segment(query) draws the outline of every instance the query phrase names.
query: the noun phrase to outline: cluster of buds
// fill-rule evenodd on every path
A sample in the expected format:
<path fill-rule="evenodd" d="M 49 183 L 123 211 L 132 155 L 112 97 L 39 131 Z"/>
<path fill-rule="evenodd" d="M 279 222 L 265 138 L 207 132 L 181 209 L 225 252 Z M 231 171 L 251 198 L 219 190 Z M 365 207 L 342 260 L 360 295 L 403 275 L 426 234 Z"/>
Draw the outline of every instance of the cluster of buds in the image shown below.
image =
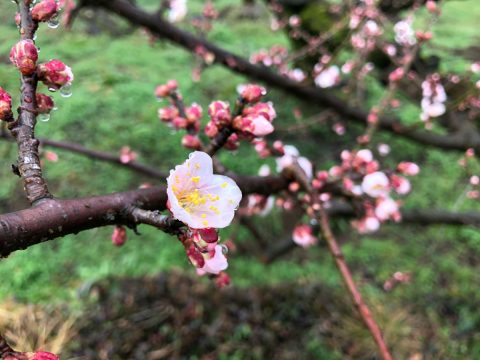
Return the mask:
<path fill-rule="evenodd" d="M 32 40 L 22 40 L 13 46 L 10 52 L 10 59 L 12 63 L 16 66 L 23 75 L 27 76 L 31 75 L 35 72 L 37 67 L 36 63 L 38 59 L 38 50 L 36 46 Z"/>
<path fill-rule="evenodd" d="M 12 105 L 12 99 L 9 93 L 6 91 L 1 87 L 0 88 L 0 121 L 5 121 L 9 122 L 13 120 Z"/>
<path fill-rule="evenodd" d="M 38 65 L 38 74 L 39 78 L 51 91 L 55 91 L 64 88 L 69 87 L 74 79 L 73 73 L 70 67 L 69 67 L 59 60 L 52 60 L 48 62 Z"/>
<path fill-rule="evenodd" d="M 228 262 L 225 256 L 226 250 L 226 246 L 218 244 L 219 238 L 217 230 L 213 228 L 206 228 L 204 229 L 190 229 L 181 239 L 186 247 L 186 253 L 190 261 L 197 269 L 199 275 L 209 274 L 218 275 L 228 268 Z"/>
<path fill-rule="evenodd" d="M 31 12 L 33 20 L 40 22 L 45 22 L 49 21 L 57 15 L 59 9 L 59 5 L 57 4 L 56 0 L 42 0 L 32 8 Z"/>

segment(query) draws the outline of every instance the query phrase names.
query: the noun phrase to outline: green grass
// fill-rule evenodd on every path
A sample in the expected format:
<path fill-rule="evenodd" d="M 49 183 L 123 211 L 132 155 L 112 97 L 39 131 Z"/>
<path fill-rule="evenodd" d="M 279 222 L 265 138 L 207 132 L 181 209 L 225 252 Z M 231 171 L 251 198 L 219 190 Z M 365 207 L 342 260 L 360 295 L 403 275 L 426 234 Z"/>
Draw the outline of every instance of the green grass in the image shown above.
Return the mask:
<path fill-rule="evenodd" d="M 179 81 L 185 100 L 202 104 L 205 109 L 211 99 L 234 100 L 236 85 L 246 80 L 220 67 L 206 68 L 200 84 L 191 80 L 192 56 L 181 49 L 163 42 L 151 46 L 141 30 L 114 40 L 107 35 L 87 36 L 81 31 L 66 32 L 59 30 L 42 29 L 37 37 L 42 59 L 60 58 L 73 67 L 76 78 L 71 99 L 55 96 L 59 108 L 48 123 L 38 123 L 37 136 L 81 143 L 85 146 L 115 153 L 124 145 L 129 145 L 140 154 L 141 161 L 166 171 L 183 160 L 188 154 L 179 145 L 182 134 L 174 134 L 157 120 L 156 111 L 159 106 L 153 96 L 154 87 L 172 77 Z M 477 229 L 436 226 L 429 229 L 393 225 L 372 236 L 362 237 L 354 234 L 344 222 L 337 226 L 349 240 L 343 248 L 357 278 L 368 278 L 361 289 L 376 302 L 387 302 L 391 299 L 423 309 L 441 324 L 441 331 L 453 336 L 472 331 L 479 326 L 478 301 L 480 234 Z M 152 228 L 140 227 L 141 237 L 129 232 L 129 240 L 123 248 L 116 248 L 110 244 L 111 228 L 97 229 L 39 245 L 13 254 L 0 262 L 0 299 L 12 297 L 29 303 L 73 302 L 93 281 L 113 275 L 135 275 L 154 274 L 177 266 L 194 273 L 177 241 Z M 377 140 L 390 142 L 396 159 L 415 160 L 422 164 L 422 174 L 413 181 L 414 192 L 405 201 L 405 208 L 480 209 L 478 204 L 460 197 L 467 184 L 467 178 L 456 164 L 462 154 L 454 152 L 446 153 L 381 134 Z M 46 178 L 54 194 L 60 197 L 87 196 L 131 189 L 150 180 L 116 167 L 58 150 L 60 162 L 45 164 Z M 324 246 L 308 252 L 296 249 L 288 259 L 266 266 L 247 256 L 231 256 L 230 270 L 234 283 L 240 286 L 296 280 L 300 282 L 320 281 L 338 289 L 343 285 Z M 476 21 L 480 15 L 477 0 L 447 2 L 444 14 L 433 30 L 437 37 L 428 51 L 438 52 L 445 58 L 444 69 L 463 70 L 468 62 L 453 55 L 450 49 L 470 47 L 478 41 Z M 257 48 L 289 43 L 283 34 L 268 32 L 268 21 L 237 20 L 230 16 L 216 24 L 210 39 L 237 53 L 247 56 Z M 1 170 L 0 209 L 19 209 L 26 206 L 18 179 L 8 169 L 17 156 L 14 144 L 0 143 Z M 261 163 L 252 150 L 244 145 L 235 156 L 222 152 L 221 159 L 236 172 L 254 174 Z M 14 13 L 13 5 L 7 2 L 0 4 L 0 55 L 6 54 L 18 37 L 11 19 Z M 270 96 L 277 106 L 279 126 L 292 123 L 291 108 L 299 104 L 276 91 L 271 91 Z M 380 290 L 382 282 L 396 271 L 411 271 L 413 284 L 386 294 Z M 15 94 L 18 84 L 17 72 L 11 66 L 1 63 L 0 68 L 0 85 Z M 316 165 L 322 168 L 333 160 L 299 138 L 298 146 L 314 159 L 326 159 Z M 480 349 L 465 345 L 460 335 L 451 345 L 451 357 L 468 353 L 479 355 Z M 440 317 L 446 306 L 453 307 L 458 314 L 456 323 Z M 417 115 L 417 108 L 409 108 L 398 114 L 407 121 Z M 328 140 L 332 135 L 319 128 L 312 128 L 324 139 Z M 324 349 L 312 341 L 312 352 Z M 380 89 L 372 85 L 371 93 L 380 94 Z M 143 4 L 151 6 L 159 2 L 144 0 Z M 219 7 L 231 5 L 231 1 L 221 1 Z M 242 230 L 242 242 L 250 235 Z M 307 108 L 304 113 L 314 112 Z"/>

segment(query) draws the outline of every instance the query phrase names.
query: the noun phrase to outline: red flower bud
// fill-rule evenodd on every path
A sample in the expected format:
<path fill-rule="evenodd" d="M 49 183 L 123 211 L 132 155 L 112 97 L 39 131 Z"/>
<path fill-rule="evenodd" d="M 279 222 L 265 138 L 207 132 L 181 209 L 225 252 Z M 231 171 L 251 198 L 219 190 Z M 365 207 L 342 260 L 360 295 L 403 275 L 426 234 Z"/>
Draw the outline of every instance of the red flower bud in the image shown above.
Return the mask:
<path fill-rule="evenodd" d="M 169 96 L 170 92 L 169 88 L 165 85 L 158 85 L 155 91 L 155 96 L 158 98 L 163 98 Z"/>
<path fill-rule="evenodd" d="M 179 113 L 177 108 L 172 106 L 168 106 L 170 107 L 160 108 L 158 111 L 158 116 L 161 121 L 166 122 L 171 122 L 174 118 L 178 117 Z"/>
<path fill-rule="evenodd" d="M 241 96 L 244 101 L 250 103 L 258 102 L 266 93 L 266 89 L 263 87 L 256 85 L 250 84 L 245 86 L 241 93 Z"/>
<path fill-rule="evenodd" d="M 125 228 L 121 226 L 116 226 L 112 234 L 112 243 L 116 246 L 123 246 L 127 239 L 127 236 Z"/>
<path fill-rule="evenodd" d="M 36 69 L 36 63 L 38 59 L 38 52 L 37 48 L 32 40 L 22 40 L 12 47 L 10 54 L 10 59 L 13 64 L 18 68 L 23 75 L 30 75 L 34 73 Z"/>
<path fill-rule="evenodd" d="M 12 106 L 11 97 L 8 92 L 6 92 L 1 86 L 0 88 L 0 120 L 8 121 L 12 121 L 13 119 Z"/>
<path fill-rule="evenodd" d="M 52 90 L 57 90 L 66 85 L 70 85 L 74 78 L 71 68 L 67 66 L 59 60 L 52 60 L 46 63 L 38 65 L 38 69 L 39 79 L 47 86 Z"/>
<path fill-rule="evenodd" d="M 182 145 L 187 148 L 190 149 L 196 150 L 200 149 L 201 145 L 199 138 L 197 136 L 189 134 L 186 134 L 182 139 Z"/>
<path fill-rule="evenodd" d="M 185 112 L 186 114 L 187 119 L 190 124 L 193 124 L 200 120 L 202 116 L 202 110 L 201 106 L 195 103 L 193 103 L 190 107 L 186 108 Z"/>
<path fill-rule="evenodd" d="M 172 120 L 172 124 L 175 129 L 183 129 L 187 128 L 188 124 L 187 119 L 183 118 L 184 117 L 177 116 Z"/>
<path fill-rule="evenodd" d="M 217 242 L 219 238 L 217 230 L 213 228 L 206 228 L 204 229 L 200 229 L 196 230 L 200 233 L 200 235 L 205 242 L 210 243 Z"/>
<path fill-rule="evenodd" d="M 192 245 L 188 248 L 187 253 L 187 255 L 190 261 L 194 266 L 198 268 L 202 268 L 205 264 L 205 260 L 203 256 L 199 250 L 193 245 Z"/>
<path fill-rule="evenodd" d="M 37 4 L 33 7 L 31 12 L 33 20 L 41 22 L 45 22 L 50 20 L 52 18 L 57 15 L 58 6 L 55 0 L 43 0 Z"/>
<path fill-rule="evenodd" d="M 39 114 L 47 114 L 51 112 L 55 105 L 54 104 L 53 98 L 47 95 L 41 93 L 37 93 L 36 96 L 37 106 L 37 110 Z"/>
<path fill-rule="evenodd" d="M 237 150 L 239 146 L 239 138 L 237 134 L 235 133 L 233 133 L 228 139 L 225 145 L 225 148 L 232 151 Z"/>
<path fill-rule="evenodd" d="M 216 278 L 215 281 L 216 286 L 220 288 L 226 287 L 226 286 L 230 285 L 231 281 L 230 277 L 227 273 L 223 272 L 220 272 Z"/>

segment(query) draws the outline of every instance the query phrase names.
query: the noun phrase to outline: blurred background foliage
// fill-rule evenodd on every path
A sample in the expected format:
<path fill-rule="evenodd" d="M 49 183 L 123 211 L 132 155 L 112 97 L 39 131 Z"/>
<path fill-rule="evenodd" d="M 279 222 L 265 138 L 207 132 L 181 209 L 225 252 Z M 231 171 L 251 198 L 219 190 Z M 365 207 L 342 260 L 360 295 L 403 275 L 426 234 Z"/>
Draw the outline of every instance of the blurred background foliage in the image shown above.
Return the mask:
<path fill-rule="evenodd" d="M 72 97 L 67 99 L 54 95 L 58 108 L 49 122 L 38 123 L 36 136 L 79 143 L 87 147 L 117 153 L 123 145 L 139 153 L 139 160 L 166 171 L 185 159 L 188 152 L 180 146 L 181 133 L 174 133 L 157 120 L 156 111 L 160 105 L 153 96 L 155 86 L 171 78 L 177 79 L 186 102 L 197 102 L 206 108 L 213 99 L 235 100 L 237 85 L 248 81 L 219 66 L 209 67 L 203 72 L 201 82 L 192 81 L 191 71 L 194 58 L 182 49 L 162 41 L 150 44 L 144 30 L 131 28 L 120 19 L 91 11 L 69 31 L 41 27 L 37 40 L 42 61 L 58 57 L 73 68 L 75 79 Z M 402 359 L 421 354 L 430 359 L 480 359 L 479 265 L 480 231 L 472 227 L 388 225 L 374 235 L 360 236 L 350 229 L 347 221 L 336 221 L 334 225 L 344 245 L 346 257 L 367 300 L 374 308 L 396 354 Z M 54 308 L 68 306 L 68 315 L 60 312 L 65 319 L 82 314 L 92 301 L 86 294 L 95 282 L 113 277 L 153 275 L 175 268 L 190 274 L 195 274 L 176 240 L 148 227 L 140 227 L 141 237 L 129 232 L 129 240 L 123 248 L 116 248 L 110 243 L 111 228 L 97 229 L 39 245 L 0 261 L 0 308 L 9 309 L 12 298 L 18 303 Z M 289 284 L 294 288 L 319 284 L 329 295 L 326 299 L 334 309 L 324 313 L 325 319 L 335 313 L 341 326 L 333 327 L 333 338 L 344 342 L 322 342 L 321 337 L 304 334 L 309 343 L 304 350 L 311 358 L 340 359 L 339 347 L 354 339 L 365 343 L 355 358 L 371 356 L 372 343 L 354 315 L 334 312 L 336 302 L 345 302 L 342 284 L 329 254 L 322 245 L 308 251 L 297 249 L 268 266 L 256 260 L 261 254 L 240 253 L 231 255 L 229 271 L 235 285 L 247 291 L 252 286 L 274 287 Z M 457 164 L 463 154 L 436 150 L 385 134 L 378 134 L 375 142 L 391 144 L 392 154 L 385 162 L 390 165 L 402 159 L 421 163 L 422 173 L 413 182 L 413 192 L 405 200 L 405 208 L 439 208 L 454 210 L 480 209 L 479 203 L 464 198 L 469 179 Z M 58 197 L 86 196 L 133 189 L 152 180 L 118 167 L 55 149 L 59 156 L 59 162 L 45 161 L 45 175 L 52 191 Z M 279 115 L 276 121 L 278 136 L 286 142 L 294 144 L 321 169 L 329 168 L 360 130 L 348 124 L 349 137 L 339 137 L 323 124 L 313 125 L 301 131 L 288 131 L 289 126 L 301 123 L 315 113 L 315 109 L 272 89 L 267 96 L 273 101 Z M 443 8 L 443 15 L 434 27 L 435 40 L 426 50 L 441 57 L 442 70 L 463 72 L 470 62 L 463 54 L 479 54 L 477 25 L 480 9 L 476 0 L 447 1 Z M 218 0 L 214 3 L 225 14 L 215 25 L 208 39 L 246 57 L 260 48 L 290 44 L 283 32 L 270 32 L 268 12 L 254 20 L 241 17 L 241 1 Z M 17 70 L 9 64 L 8 53 L 18 34 L 13 18 L 16 7 L 9 1 L 0 3 L 0 85 L 15 95 L 19 85 Z M 12 143 L 0 142 L 0 211 L 5 212 L 26 207 L 20 183 L 9 169 L 16 156 L 16 148 Z M 236 154 L 222 152 L 221 160 L 238 173 L 255 174 L 262 163 L 249 145 L 243 144 Z M 275 212 L 266 219 L 255 219 L 263 231 L 271 244 L 282 237 L 281 215 Z M 383 291 L 382 284 L 397 271 L 408 272 L 412 277 L 411 283 L 399 286 L 391 292 Z M 247 245 L 252 242 L 251 233 L 234 225 L 221 233 L 225 240 L 235 231 L 237 243 Z M 397 111 L 406 120 L 419 117 L 417 107 Z M 382 88 L 372 79 L 368 82 L 371 94 L 381 96 Z M 203 1 L 191 0 L 190 15 L 201 10 Z M 158 0 L 138 1 L 147 8 L 154 9 Z M 304 119 L 295 119 L 291 109 L 302 108 Z M 196 279 L 203 286 L 208 286 L 208 279 Z M 293 296 L 291 306 L 302 300 Z"/>

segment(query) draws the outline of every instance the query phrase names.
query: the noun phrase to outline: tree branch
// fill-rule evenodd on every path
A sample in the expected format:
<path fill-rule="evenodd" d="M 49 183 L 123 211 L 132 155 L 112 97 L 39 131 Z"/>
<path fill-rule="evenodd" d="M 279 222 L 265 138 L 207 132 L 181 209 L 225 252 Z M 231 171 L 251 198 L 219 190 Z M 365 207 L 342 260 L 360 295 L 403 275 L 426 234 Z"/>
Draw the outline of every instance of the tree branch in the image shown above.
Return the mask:
<path fill-rule="evenodd" d="M 20 114 L 18 120 L 9 124 L 9 128 L 17 142 L 19 151 L 18 158 L 18 169 L 24 183 L 24 188 L 28 199 L 31 204 L 43 199 L 52 197 L 43 178 L 40 162 L 38 149 L 39 143 L 34 134 L 34 130 L 36 123 L 36 115 L 37 109 L 36 98 L 37 76 L 35 73 L 33 75 L 21 75 L 21 99 Z M 32 19 L 29 7 L 25 1 L 19 1 L 18 4 L 21 17 L 21 27 L 20 31 L 22 40 L 33 40 L 38 26 Z"/>
<path fill-rule="evenodd" d="M 199 47 L 204 48 L 215 55 L 215 62 L 223 65 L 240 74 L 247 76 L 252 79 L 262 81 L 273 87 L 279 88 L 303 100 L 326 107 L 334 109 L 336 113 L 347 119 L 366 125 L 367 123 L 368 112 L 350 105 L 344 100 L 337 97 L 330 92 L 309 86 L 305 86 L 273 72 L 267 68 L 252 64 L 248 60 L 227 51 L 203 39 L 197 37 L 176 27 L 155 14 L 151 14 L 124 0 L 84 0 L 83 5 L 101 7 L 113 12 L 126 19 L 135 25 L 144 27 L 159 37 L 167 39 L 179 45 L 192 52 Z M 401 124 L 400 119 L 384 116 L 379 118 L 378 128 L 392 132 L 420 143 L 445 149 L 462 150 L 473 148 L 480 151 L 480 135 L 478 131 L 458 132 L 447 135 L 442 135 L 431 132 L 413 129 Z"/>

